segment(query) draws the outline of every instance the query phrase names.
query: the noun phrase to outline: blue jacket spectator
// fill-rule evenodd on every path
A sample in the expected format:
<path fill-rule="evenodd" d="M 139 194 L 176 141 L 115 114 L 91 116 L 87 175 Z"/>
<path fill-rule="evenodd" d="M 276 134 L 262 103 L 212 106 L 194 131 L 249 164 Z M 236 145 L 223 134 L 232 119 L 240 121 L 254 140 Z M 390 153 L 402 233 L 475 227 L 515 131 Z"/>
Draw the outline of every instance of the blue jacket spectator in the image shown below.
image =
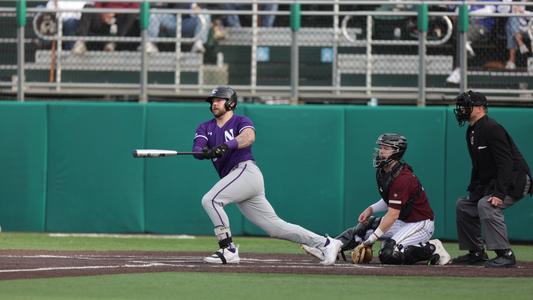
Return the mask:
<path fill-rule="evenodd" d="M 196 3 L 186 4 L 169 4 L 157 3 L 155 8 L 188 9 L 193 9 L 196 13 L 188 15 L 182 15 L 181 32 L 182 36 L 188 38 L 199 37 L 194 43 L 192 49 L 195 52 L 205 52 L 204 44 L 207 42 L 209 30 L 211 23 L 210 15 L 205 13 L 199 13 L 203 10 Z M 157 38 L 162 30 L 175 37 L 177 25 L 177 13 L 152 13 L 150 16 L 150 22 L 148 30 L 148 34 L 150 38 Z M 159 50 L 155 43 L 149 42 L 146 48 L 147 53 L 153 53 Z"/>

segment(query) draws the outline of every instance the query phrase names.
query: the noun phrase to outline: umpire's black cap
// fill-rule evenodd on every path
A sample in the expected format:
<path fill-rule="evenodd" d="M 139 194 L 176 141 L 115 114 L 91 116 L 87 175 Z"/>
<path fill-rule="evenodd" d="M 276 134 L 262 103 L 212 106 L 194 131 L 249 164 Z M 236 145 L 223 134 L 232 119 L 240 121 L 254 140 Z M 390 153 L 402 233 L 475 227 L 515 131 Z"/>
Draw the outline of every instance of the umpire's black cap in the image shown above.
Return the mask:
<path fill-rule="evenodd" d="M 487 100 L 486 96 L 479 92 L 475 92 L 471 90 L 468 91 L 460 95 L 456 98 L 456 104 L 459 106 L 471 107 L 472 106 L 482 106 L 486 107 L 487 105 Z"/>

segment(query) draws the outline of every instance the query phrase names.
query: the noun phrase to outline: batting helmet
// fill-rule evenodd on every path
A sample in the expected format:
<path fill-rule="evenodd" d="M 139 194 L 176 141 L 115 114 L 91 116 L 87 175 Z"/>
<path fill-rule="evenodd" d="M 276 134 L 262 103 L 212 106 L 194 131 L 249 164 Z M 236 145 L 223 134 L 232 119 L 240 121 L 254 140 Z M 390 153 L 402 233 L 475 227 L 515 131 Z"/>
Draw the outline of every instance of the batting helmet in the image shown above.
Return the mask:
<path fill-rule="evenodd" d="M 471 114 L 474 106 L 480 106 L 487 107 L 487 99 L 483 94 L 470 90 L 463 93 L 455 98 L 456 102 L 456 107 L 454 111 L 455 116 L 459 124 L 459 126 L 463 126 L 465 122 L 469 120 Z"/>
<path fill-rule="evenodd" d="M 377 138 L 376 145 L 380 146 L 374 150 L 373 167 L 378 168 L 383 167 L 393 160 L 400 161 L 404 154 L 407 149 L 407 141 L 406 137 L 396 133 L 384 133 Z M 386 146 L 393 149 L 393 153 L 389 157 L 385 158 L 380 155 L 380 151 L 379 147 Z"/>
<path fill-rule="evenodd" d="M 236 110 L 235 109 L 237 105 L 237 94 L 234 89 L 228 86 L 216 86 L 212 91 L 209 97 L 207 97 L 206 102 L 208 102 L 212 104 L 213 99 L 216 98 L 221 98 L 226 99 L 225 106 L 226 111 L 232 110 Z"/>

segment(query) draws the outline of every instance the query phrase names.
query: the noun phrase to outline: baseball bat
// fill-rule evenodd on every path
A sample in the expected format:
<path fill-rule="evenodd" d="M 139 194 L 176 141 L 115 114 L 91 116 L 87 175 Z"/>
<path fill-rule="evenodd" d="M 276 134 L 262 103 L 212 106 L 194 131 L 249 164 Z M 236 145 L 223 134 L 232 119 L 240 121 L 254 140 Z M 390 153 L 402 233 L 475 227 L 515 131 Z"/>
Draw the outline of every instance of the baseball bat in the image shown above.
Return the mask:
<path fill-rule="evenodd" d="M 151 149 L 135 149 L 137 150 L 133 150 L 132 154 L 134 158 L 146 158 L 165 157 L 172 156 L 185 155 L 189 155 L 202 154 L 202 152 L 181 152 L 173 150 Z"/>

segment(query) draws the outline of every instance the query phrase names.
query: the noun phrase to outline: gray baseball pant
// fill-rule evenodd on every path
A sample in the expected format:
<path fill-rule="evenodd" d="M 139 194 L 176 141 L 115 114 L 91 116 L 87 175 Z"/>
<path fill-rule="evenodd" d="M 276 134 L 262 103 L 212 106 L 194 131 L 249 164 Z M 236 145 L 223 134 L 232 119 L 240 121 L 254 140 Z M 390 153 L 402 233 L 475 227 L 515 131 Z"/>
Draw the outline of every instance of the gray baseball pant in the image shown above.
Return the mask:
<path fill-rule="evenodd" d="M 215 233 L 219 239 L 221 239 L 220 228 L 224 228 L 223 232 L 227 235 L 227 237 L 231 236 L 229 218 L 224 210 L 224 206 L 232 203 L 236 204 L 243 215 L 250 221 L 261 228 L 272 237 L 291 241 L 313 247 L 323 246 L 326 241 L 325 237 L 316 234 L 298 225 L 289 223 L 279 218 L 265 196 L 264 181 L 261 171 L 253 161 L 243 161 L 227 175 L 221 179 L 206 193 L 202 199 L 202 204 L 212 222 L 215 227 Z"/>
<path fill-rule="evenodd" d="M 467 250 L 478 251 L 484 249 L 481 237 L 481 232 L 483 229 L 487 250 L 509 249 L 510 245 L 507 233 L 507 229 L 504 218 L 503 210 L 515 204 L 519 199 L 514 199 L 510 196 L 506 196 L 501 207 L 494 207 L 487 200 L 492 196 L 488 195 L 483 197 L 476 202 L 467 197 L 462 197 L 458 199 L 456 206 L 456 220 L 459 244 L 460 250 Z"/>

